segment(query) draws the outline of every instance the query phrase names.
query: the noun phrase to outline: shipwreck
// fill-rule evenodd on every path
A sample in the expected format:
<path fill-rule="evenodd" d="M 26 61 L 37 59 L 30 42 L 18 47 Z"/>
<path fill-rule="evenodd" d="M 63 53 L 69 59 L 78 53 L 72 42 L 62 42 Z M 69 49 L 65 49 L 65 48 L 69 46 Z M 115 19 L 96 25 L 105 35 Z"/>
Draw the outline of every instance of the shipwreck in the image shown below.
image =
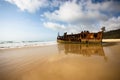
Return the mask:
<path fill-rule="evenodd" d="M 71 33 L 73 34 L 67 34 L 67 32 L 65 32 L 63 36 L 60 36 L 58 32 L 57 41 L 57 42 L 64 43 L 102 43 L 103 33 L 105 29 L 105 27 L 104 27 L 100 29 L 102 30 L 101 31 L 94 33 L 96 32 L 83 31 L 79 33 L 75 34 Z"/>

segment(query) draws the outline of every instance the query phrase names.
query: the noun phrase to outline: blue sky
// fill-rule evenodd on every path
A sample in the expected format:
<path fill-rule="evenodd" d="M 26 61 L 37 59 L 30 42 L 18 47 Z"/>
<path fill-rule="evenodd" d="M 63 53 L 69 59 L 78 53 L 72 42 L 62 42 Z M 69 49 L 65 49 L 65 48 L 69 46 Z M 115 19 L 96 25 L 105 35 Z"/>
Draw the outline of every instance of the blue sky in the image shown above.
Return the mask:
<path fill-rule="evenodd" d="M 119 29 L 120 27 L 120 1 L 118 0 L 73 0 L 0 0 L 0 40 L 55 40 L 57 36 L 58 31 L 59 32 L 62 34 L 64 32 L 73 33 L 77 33 L 82 31 L 83 30 L 89 30 L 92 32 L 94 32 L 99 31 L 102 26 L 104 26 L 106 27 L 106 31 L 117 29 Z"/>

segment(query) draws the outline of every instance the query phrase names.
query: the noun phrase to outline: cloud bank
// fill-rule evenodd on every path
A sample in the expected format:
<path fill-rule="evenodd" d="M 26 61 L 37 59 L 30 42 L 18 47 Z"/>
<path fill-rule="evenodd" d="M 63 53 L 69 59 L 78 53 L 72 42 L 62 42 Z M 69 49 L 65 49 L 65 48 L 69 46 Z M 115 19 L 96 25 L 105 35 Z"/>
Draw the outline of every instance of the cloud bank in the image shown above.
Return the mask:
<path fill-rule="evenodd" d="M 107 31 L 115 29 L 119 29 L 120 27 L 120 15 L 118 15 L 120 12 L 120 2 L 114 1 L 115 0 L 99 2 L 94 2 L 90 0 L 50 0 L 52 1 L 46 0 L 5 0 L 8 2 L 17 6 L 22 11 L 26 11 L 31 12 L 29 13 L 35 12 L 41 9 L 42 8 L 49 8 L 47 10 L 42 13 L 40 18 L 45 20 L 45 22 L 43 22 L 43 26 L 47 28 L 49 28 L 57 31 L 78 32 L 79 32 L 83 30 L 98 31 L 99 31 L 102 26 L 105 26 Z M 49 9 L 52 9 L 54 10 L 50 11 Z"/>

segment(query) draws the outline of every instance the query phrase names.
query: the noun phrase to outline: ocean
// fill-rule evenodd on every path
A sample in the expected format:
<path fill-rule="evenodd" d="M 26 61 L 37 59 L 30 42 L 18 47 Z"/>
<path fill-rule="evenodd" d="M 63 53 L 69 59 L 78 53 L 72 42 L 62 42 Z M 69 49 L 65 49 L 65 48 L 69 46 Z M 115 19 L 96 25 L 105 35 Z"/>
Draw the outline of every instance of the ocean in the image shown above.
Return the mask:
<path fill-rule="evenodd" d="M 15 48 L 30 47 L 39 46 L 52 45 L 57 44 L 57 42 L 55 41 L 0 41 L 0 49 L 4 49 Z"/>

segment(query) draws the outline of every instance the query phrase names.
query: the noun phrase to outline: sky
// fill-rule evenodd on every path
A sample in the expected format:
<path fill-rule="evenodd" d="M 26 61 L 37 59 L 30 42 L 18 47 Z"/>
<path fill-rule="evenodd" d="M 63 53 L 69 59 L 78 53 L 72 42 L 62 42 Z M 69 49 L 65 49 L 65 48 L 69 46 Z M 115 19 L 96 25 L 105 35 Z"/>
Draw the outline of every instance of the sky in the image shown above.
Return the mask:
<path fill-rule="evenodd" d="M 38 40 L 44 41 L 51 40 L 56 40 L 56 38 L 59 31 L 61 35 L 65 32 L 72 33 L 78 33 L 84 30 L 88 30 L 92 32 L 95 32 L 100 31 L 101 27 L 105 27 L 107 32 L 108 31 L 113 30 L 120 29 L 120 0 L 0 0 L 0 40 L 4 40 L 5 41 L 10 40 L 8 41 L 15 40 L 29 40 L 27 41 Z"/>

